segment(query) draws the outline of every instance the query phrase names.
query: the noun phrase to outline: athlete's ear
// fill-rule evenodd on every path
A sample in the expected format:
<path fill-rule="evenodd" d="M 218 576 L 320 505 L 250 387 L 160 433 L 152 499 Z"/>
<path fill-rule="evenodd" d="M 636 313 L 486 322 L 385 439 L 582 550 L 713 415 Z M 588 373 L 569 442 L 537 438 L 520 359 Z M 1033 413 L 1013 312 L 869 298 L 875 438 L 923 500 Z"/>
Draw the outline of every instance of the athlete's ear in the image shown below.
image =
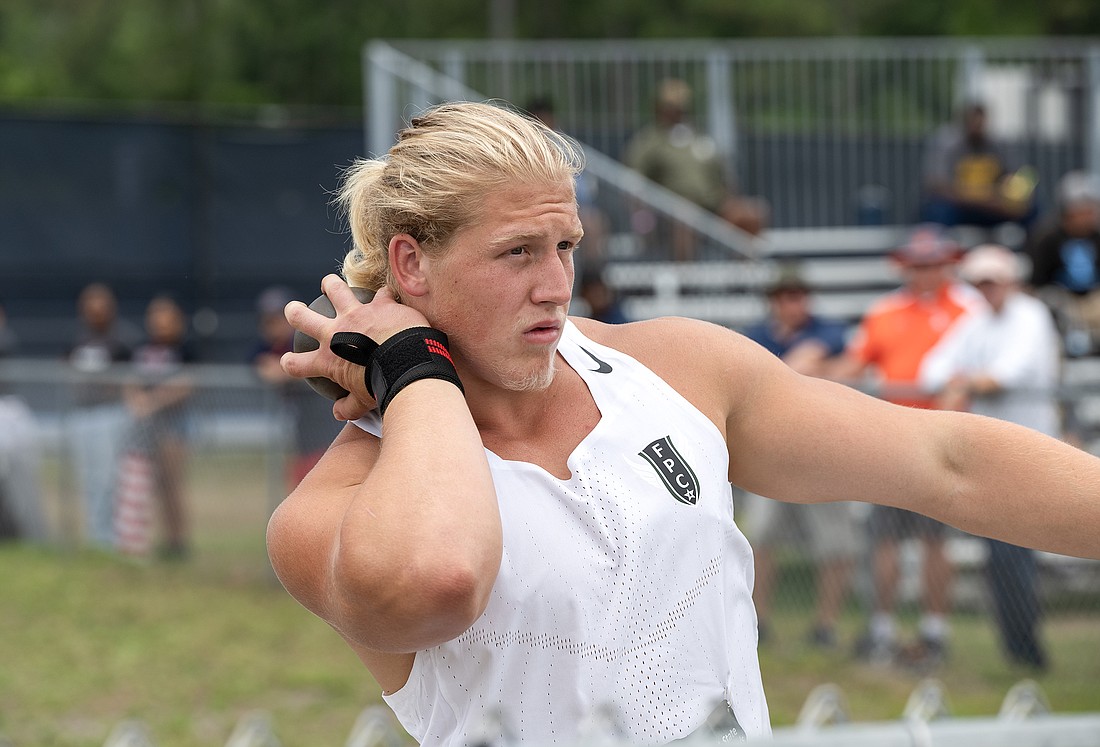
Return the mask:
<path fill-rule="evenodd" d="M 417 240 L 408 234 L 398 234 L 391 238 L 388 248 L 388 258 L 391 272 L 398 286 L 402 298 L 421 296 L 427 291 L 426 272 L 427 264 L 423 249 Z"/>

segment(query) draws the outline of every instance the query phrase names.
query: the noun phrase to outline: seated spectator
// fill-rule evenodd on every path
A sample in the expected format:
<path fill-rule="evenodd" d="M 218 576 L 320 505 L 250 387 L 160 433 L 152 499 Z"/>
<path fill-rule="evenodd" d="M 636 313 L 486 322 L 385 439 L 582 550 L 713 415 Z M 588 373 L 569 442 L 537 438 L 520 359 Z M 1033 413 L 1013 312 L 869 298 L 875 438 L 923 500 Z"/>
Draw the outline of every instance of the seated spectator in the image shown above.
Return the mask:
<path fill-rule="evenodd" d="M 1095 351 L 1100 338 L 1100 179 L 1093 175 L 1078 171 L 1066 174 L 1059 183 L 1057 217 L 1040 229 L 1027 248 L 1032 264 L 1031 285 L 1054 312 L 1057 323 L 1065 341 L 1066 353 L 1072 356 L 1086 355 Z"/>
<path fill-rule="evenodd" d="M 746 335 L 766 348 L 801 373 L 813 376 L 824 376 L 828 361 L 843 352 L 846 342 L 846 327 L 842 323 L 824 319 L 812 313 L 811 288 L 796 265 L 785 265 L 779 269 L 775 278 L 766 290 L 769 312 L 767 317 L 745 331 Z"/>
<path fill-rule="evenodd" d="M 1002 146 L 994 141 L 988 131 L 986 107 L 981 102 L 969 102 L 962 108 L 959 120 L 937 129 L 929 139 L 924 156 L 922 185 L 923 199 L 922 220 L 949 227 L 968 225 L 990 228 L 1003 223 L 1017 223 L 1026 229 L 1034 219 L 1037 210 L 1034 195 L 1035 179 L 1033 170 L 1014 163 Z"/>
<path fill-rule="evenodd" d="M 727 177 L 716 143 L 712 138 L 696 131 L 689 121 L 692 92 L 686 82 L 676 79 L 666 79 L 659 84 L 655 104 L 655 118 L 653 124 L 638 132 L 628 145 L 625 163 L 654 182 L 722 217 L 735 226 L 753 235 L 761 233 L 767 225 L 769 209 L 765 202 L 759 198 L 741 196 Z M 678 260 L 693 260 L 695 252 L 694 236 L 690 228 L 677 222 L 671 227 L 672 256 Z"/>
<path fill-rule="evenodd" d="M 598 269 L 589 269 L 582 275 L 578 290 L 578 294 L 588 307 L 587 316 L 598 321 L 611 324 L 618 324 L 630 321 L 622 309 L 615 290 L 608 285 L 602 271 Z"/>
<path fill-rule="evenodd" d="M 836 629 L 842 606 L 848 592 L 851 573 L 861 549 L 861 535 L 851 502 L 798 504 L 775 501 L 746 493 L 746 532 L 754 546 L 755 583 L 753 597 L 757 609 L 760 637 L 763 642 L 771 635 L 768 618 L 775 590 L 776 552 L 785 541 L 805 537 L 816 564 L 816 607 L 814 621 L 807 638 L 812 645 L 829 648 L 837 644 Z M 812 376 L 824 376 L 828 362 L 845 351 L 846 325 L 817 317 L 811 310 L 811 289 L 795 266 L 783 267 L 767 291 L 769 311 L 768 317 L 745 331 L 746 336 L 759 343 L 801 373 Z"/>

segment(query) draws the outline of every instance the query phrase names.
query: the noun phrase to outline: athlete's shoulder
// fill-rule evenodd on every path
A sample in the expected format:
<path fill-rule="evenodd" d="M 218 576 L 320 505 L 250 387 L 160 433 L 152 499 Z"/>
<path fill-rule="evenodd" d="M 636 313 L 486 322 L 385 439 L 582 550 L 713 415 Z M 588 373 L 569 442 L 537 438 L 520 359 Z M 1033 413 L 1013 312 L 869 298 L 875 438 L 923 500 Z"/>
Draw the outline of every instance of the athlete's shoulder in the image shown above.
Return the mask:
<path fill-rule="evenodd" d="M 744 340 L 743 336 L 726 328 L 709 322 L 681 317 L 663 317 L 620 324 L 608 324 L 582 317 L 569 317 L 584 336 L 600 344 L 620 351 L 644 361 L 654 355 L 677 354 L 687 348 L 694 348 L 699 354 L 729 344 L 736 345 L 738 340 Z"/>
<path fill-rule="evenodd" d="M 632 357 L 683 394 L 740 381 L 752 375 L 762 359 L 775 358 L 765 349 L 738 332 L 709 322 L 679 317 L 663 317 L 620 325 L 609 325 L 585 319 L 574 320 L 580 332 L 593 341 Z"/>
<path fill-rule="evenodd" d="M 783 366 L 779 359 L 740 333 L 709 322 L 679 317 L 664 317 L 618 325 L 608 325 L 586 319 L 574 320 L 579 331 L 594 342 L 629 356 L 653 373 L 705 415 L 724 433 L 725 423 L 733 407 L 748 401 L 753 383 L 776 372 L 768 366 Z"/>

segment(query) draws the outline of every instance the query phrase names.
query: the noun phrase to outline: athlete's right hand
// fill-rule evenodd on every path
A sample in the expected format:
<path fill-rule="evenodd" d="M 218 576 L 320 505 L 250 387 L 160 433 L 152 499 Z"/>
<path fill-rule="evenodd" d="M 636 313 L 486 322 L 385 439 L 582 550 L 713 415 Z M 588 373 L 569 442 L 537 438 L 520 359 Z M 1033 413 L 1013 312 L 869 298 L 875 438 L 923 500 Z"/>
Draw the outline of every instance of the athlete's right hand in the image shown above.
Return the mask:
<path fill-rule="evenodd" d="M 334 354 L 328 346 L 334 333 L 345 331 L 363 333 L 380 344 L 394 334 L 408 328 L 430 325 L 421 313 L 396 301 L 388 288 L 381 288 L 369 303 L 361 303 L 346 283 L 338 275 L 327 275 L 320 285 L 335 309 L 335 317 L 331 318 L 312 310 L 303 302 L 293 301 L 285 308 L 285 316 L 294 328 L 320 342 L 318 349 L 309 352 L 285 353 L 281 360 L 282 368 L 291 376 L 305 379 L 318 377 L 328 379 L 347 391 L 347 395 L 337 400 L 333 407 L 334 416 L 342 421 L 357 419 L 376 407 L 375 400 L 367 393 L 364 368 Z"/>

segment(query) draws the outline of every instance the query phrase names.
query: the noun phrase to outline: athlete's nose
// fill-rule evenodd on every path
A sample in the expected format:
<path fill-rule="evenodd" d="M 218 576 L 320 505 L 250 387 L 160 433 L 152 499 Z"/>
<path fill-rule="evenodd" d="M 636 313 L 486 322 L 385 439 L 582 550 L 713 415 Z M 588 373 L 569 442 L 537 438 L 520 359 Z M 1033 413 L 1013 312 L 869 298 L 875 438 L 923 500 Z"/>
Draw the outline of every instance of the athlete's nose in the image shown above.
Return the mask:
<path fill-rule="evenodd" d="M 558 252 L 548 255 L 540 268 L 538 282 L 533 294 L 533 300 L 538 304 L 547 303 L 558 305 L 564 305 L 571 301 L 574 277 L 574 271 L 572 254 L 567 252 Z"/>

